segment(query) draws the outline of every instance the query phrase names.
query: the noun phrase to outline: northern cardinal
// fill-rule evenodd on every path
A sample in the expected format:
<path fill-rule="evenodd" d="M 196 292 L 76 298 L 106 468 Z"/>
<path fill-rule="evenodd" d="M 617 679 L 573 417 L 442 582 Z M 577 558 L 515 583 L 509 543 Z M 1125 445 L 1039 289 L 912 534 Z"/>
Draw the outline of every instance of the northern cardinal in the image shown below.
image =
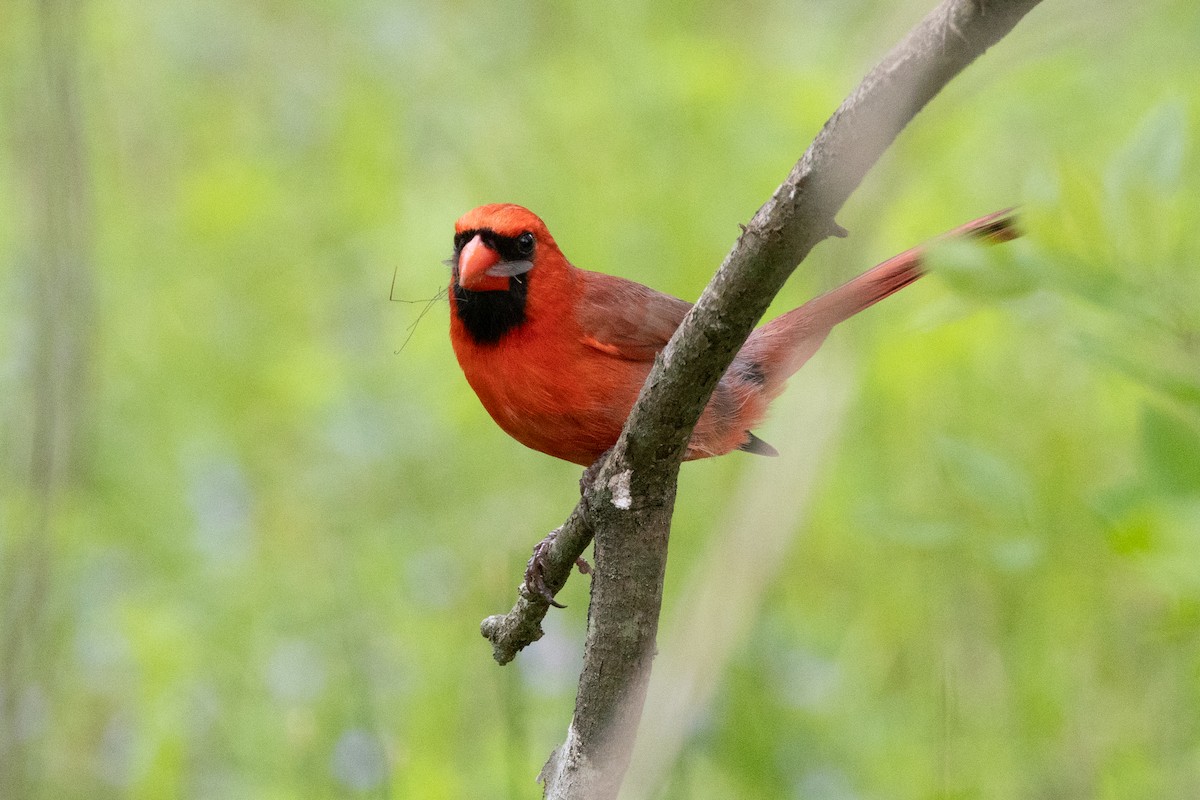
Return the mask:
<path fill-rule="evenodd" d="M 665 346 L 692 304 L 626 279 L 576 268 L 565 258 L 541 218 L 517 204 L 490 204 L 473 209 L 457 220 L 449 290 L 451 343 L 463 372 L 487 411 L 503 430 L 530 448 L 587 467 L 614 445 L 657 353 Z M 812 356 L 834 326 L 916 280 L 922 275 L 922 246 L 893 257 L 840 287 L 778 317 L 753 331 L 720 381 L 691 435 L 685 458 L 698 459 L 738 450 L 772 456 L 777 451 L 752 433 L 789 377 Z M 974 236 L 997 242 L 1017 237 L 1012 211 L 1000 211 L 965 224 L 945 236 Z"/>

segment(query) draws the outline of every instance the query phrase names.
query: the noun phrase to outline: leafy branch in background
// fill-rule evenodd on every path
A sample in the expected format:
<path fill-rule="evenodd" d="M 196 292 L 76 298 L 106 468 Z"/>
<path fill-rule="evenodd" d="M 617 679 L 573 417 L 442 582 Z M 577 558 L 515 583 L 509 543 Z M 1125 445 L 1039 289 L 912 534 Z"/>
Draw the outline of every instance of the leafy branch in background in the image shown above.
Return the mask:
<path fill-rule="evenodd" d="M 779 188 L 744 229 L 736 245 L 658 359 L 615 447 L 584 475 L 582 500 L 542 553 L 545 585 L 552 592 L 560 588 L 591 538 L 595 540 L 595 564 L 583 665 L 574 715 L 565 743 L 552 754 L 541 774 L 547 798 L 616 797 L 630 759 L 654 655 L 668 540 L 679 467 L 694 425 L 722 374 L 789 275 L 818 242 L 831 235 L 845 235 L 833 217 L 904 126 L 957 74 L 1011 30 L 1040 0 L 947 0 L 935 8 L 866 77 L 837 110 Z M 486 619 L 481 627 L 501 664 L 511 660 L 519 649 L 537 638 L 549 602 L 524 586 L 511 613 Z"/>

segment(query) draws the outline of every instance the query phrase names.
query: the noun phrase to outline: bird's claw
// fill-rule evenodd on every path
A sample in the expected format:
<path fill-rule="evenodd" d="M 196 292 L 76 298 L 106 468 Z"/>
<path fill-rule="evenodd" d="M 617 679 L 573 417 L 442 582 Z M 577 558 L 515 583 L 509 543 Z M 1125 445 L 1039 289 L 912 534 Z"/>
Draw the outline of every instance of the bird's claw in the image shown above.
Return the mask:
<path fill-rule="evenodd" d="M 543 599 L 551 606 L 558 608 L 565 608 L 565 605 L 559 603 L 554 599 L 554 595 L 546 585 L 545 580 L 545 560 L 559 530 L 555 529 L 534 547 L 532 555 L 527 564 L 524 579 L 526 588 L 530 593 Z"/>
<path fill-rule="evenodd" d="M 560 529 L 555 529 L 534 547 L 532 555 L 527 564 L 524 576 L 525 587 L 529 593 L 545 600 L 549 605 L 560 609 L 567 607 L 554 599 L 554 594 L 545 583 L 546 561 L 550 549 Z M 589 575 L 593 572 L 590 564 L 581 556 L 576 559 L 575 563 L 581 574 Z"/>

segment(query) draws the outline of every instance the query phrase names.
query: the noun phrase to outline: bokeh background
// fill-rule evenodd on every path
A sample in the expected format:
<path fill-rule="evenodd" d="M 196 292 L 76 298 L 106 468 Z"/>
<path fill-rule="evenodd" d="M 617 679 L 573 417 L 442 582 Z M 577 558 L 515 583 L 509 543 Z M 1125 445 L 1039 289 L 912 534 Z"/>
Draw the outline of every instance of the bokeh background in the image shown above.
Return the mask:
<path fill-rule="evenodd" d="M 736 237 L 846 93 L 928 8 L 930 1 L 508 3 L 13 0 L 0 6 L 0 793 L 3 798 L 539 797 L 533 777 L 569 722 L 587 609 L 586 578 L 573 577 L 542 641 L 501 669 L 477 631 L 481 617 L 508 609 L 529 547 L 563 519 L 577 497 L 578 469 L 521 448 L 492 425 L 461 377 L 447 341 L 444 288 L 453 220 L 480 202 L 519 201 L 542 215 L 571 259 L 694 300 Z M 684 466 L 667 580 L 661 652 L 629 798 L 1192 798 L 1200 793 L 1200 7 L 1191 0 L 1112 4 L 1049 0 L 919 115 L 839 216 L 852 237 L 822 244 L 782 292 L 774 314 L 925 238 L 992 209 L 1021 204 L 1028 238 L 999 250 L 944 250 L 936 274 L 844 326 L 795 382 L 760 435 L 784 451 L 779 460 L 737 455 Z"/>

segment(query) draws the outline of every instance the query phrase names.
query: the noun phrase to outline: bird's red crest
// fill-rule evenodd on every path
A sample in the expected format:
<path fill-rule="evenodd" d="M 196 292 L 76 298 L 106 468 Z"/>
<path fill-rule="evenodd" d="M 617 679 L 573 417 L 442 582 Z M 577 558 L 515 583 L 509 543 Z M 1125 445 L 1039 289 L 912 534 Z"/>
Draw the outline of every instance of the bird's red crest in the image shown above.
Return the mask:
<path fill-rule="evenodd" d="M 474 230 L 490 230 L 499 235 L 513 237 L 527 231 L 532 232 L 539 242 L 550 243 L 554 241 L 542 220 L 535 214 L 522 206 L 510 203 L 499 203 L 480 206 L 464 214 L 455 224 L 456 233 Z"/>

